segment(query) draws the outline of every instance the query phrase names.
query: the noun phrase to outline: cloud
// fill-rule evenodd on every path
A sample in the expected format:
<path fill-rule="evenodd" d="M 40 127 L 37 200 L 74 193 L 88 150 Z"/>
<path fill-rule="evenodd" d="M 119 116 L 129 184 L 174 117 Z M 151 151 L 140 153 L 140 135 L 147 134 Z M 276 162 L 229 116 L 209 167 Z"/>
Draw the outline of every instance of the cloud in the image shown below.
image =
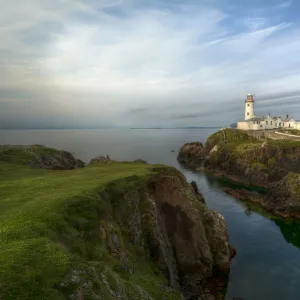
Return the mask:
<path fill-rule="evenodd" d="M 134 109 L 130 109 L 129 112 L 129 113 L 133 114 L 137 114 L 146 112 L 150 109 L 146 108 L 132 108 Z"/>
<path fill-rule="evenodd" d="M 125 126 L 137 125 L 151 126 L 157 123 L 168 126 L 195 125 L 218 125 L 231 122 L 233 118 L 243 117 L 243 102 L 245 93 L 254 92 L 257 96 L 272 95 L 274 101 L 283 93 L 292 93 L 298 87 L 300 60 L 300 29 L 285 15 L 270 16 L 266 13 L 257 17 L 247 16 L 247 12 L 233 9 L 228 12 L 222 1 L 164 1 L 96 0 L 26 0 L 17 5 L 11 2 L 0 0 L 0 115 L 2 127 L 31 124 L 52 126 L 58 123 L 73 126 L 77 124 Z M 292 102 L 285 101 L 286 110 L 292 107 L 295 114 L 300 114 L 300 109 L 294 108 Z M 267 104 L 266 99 L 261 102 L 263 112 L 263 103 Z"/>
<path fill-rule="evenodd" d="M 253 18 L 247 17 L 244 22 L 246 27 L 248 27 L 250 31 L 255 31 L 264 27 L 265 27 L 268 21 L 266 18 Z"/>
<path fill-rule="evenodd" d="M 276 6 L 279 8 L 289 8 L 293 3 L 293 1 L 291 0 L 287 0 L 289 1 L 284 1 L 278 5 Z"/>

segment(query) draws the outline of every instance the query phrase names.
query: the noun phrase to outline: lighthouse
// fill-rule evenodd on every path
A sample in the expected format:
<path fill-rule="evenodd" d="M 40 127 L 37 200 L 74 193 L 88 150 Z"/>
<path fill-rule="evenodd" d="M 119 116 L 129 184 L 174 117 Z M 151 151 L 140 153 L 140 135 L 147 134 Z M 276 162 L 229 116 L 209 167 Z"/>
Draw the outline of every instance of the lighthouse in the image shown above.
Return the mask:
<path fill-rule="evenodd" d="M 255 117 L 254 112 L 254 98 L 252 94 L 248 94 L 247 97 L 247 99 L 245 101 L 245 120 L 247 120 L 251 119 Z"/>

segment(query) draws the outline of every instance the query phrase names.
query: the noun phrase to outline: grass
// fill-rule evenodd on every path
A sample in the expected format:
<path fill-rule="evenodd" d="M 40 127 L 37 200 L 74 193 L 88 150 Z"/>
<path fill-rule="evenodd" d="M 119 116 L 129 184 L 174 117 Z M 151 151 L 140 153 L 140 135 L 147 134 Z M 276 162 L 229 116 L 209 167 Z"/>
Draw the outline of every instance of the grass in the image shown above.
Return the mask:
<path fill-rule="evenodd" d="M 257 139 L 248 135 L 245 131 L 234 129 L 225 129 L 225 131 L 227 138 L 228 142 L 242 142 L 240 141 L 247 142 L 257 142 Z"/>
<path fill-rule="evenodd" d="M 290 172 L 287 176 L 287 185 L 292 191 L 296 191 L 297 194 L 300 194 L 300 174 Z"/>
<path fill-rule="evenodd" d="M 149 261 L 134 248 L 128 252 L 136 261 L 138 273 L 124 276 L 117 273 L 112 267 L 120 262 L 109 254 L 98 232 L 102 220 L 106 224 L 112 225 L 119 234 L 121 241 L 121 246 L 125 243 L 126 237 L 122 236 L 119 224 L 114 223 L 113 213 L 112 196 L 106 193 L 107 186 L 116 182 L 120 190 L 126 190 L 127 185 L 139 187 L 153 175 L 153 166 L 139 163 L 118 163 L 104 164 L 100 163 L 83 168 L 69 171 L 54 171 L 38 169 L 33 169 L 25 165 L 27 159 L 31 159 L 33 154 L 19 156 L 20 152 L 6 150 L 0 156 L 0 252 L 0 298 L 7 300 L 22 299 L 26 300 L 45 299 L 54 300 L 65 299 L 66 292 L 60 285 L 64 277 L 73 269 L 78 269 L 82 265 L 86 268 L 89 261 L 101 261 L 113 276 L 119 276 L 125 288 L 135 287 L 137 283 L 155 299 L 161 299 L 160 286 L 164 281 L 163 277 L 149 265 Z M 109 298 L 109 291 L 103 287 L 103 282 L 96 284 L 95 290 Z M 169 298 L 171 294 L 167 293 L 166 299 L 175 299 L 179 295 Z M 49 151 L 38 147 L 38 151 Z M 91 296 L 86 299 L 96 299 Z M 137 294 L 137 290 L 132 293 Z"/>
<path fill-rule="evenodd" d="M 283 149 L 287 149 L 291 148 L 291 149 L 295 148 L 299 148 L 300 150 L 300 141 L 290 140 L 270 140 L 267 142 L 269 147 L 275 147 Z"/>
<path fill-rule="evenodd" d="M 24 145 L 15 146 L 5 145 L 0 145 L 0 161 L 4 161 L 14 163 L 22 164 L 26 164 L 31 160 L 35 159 L 37 156 L 41 156 L 54 155 L 60 153 L 60 151 L 52 148 L 44 147 L 40 145 L 32 145 L 28 146 Z"/>
<path fill-rule="evenodd" d="M 276 155 L 285 155 L 288 159 L 291 157 L 297 157 L 300 152 L 300 141 L 288 140 L 269 140 L 265 142 L 269 150 L 265 152 L 259 150 L 262 148 L 263 142 L 258 140 L 241 130 L 231 129 L 225 129 L 227 140 L 225 143 L 223 134 L 220 130 L 209 137 L 206 143 L 206 148 L 211 149 L 214 145 L 218 144 L 219 147 L 217 151 L 211 155 L 211 161 L 215 164 L 222 165 L 229 165 L 234 161 L 242 165 L 246 168 L 259 166 L 265 168 L 267 167 L 272 168 L 276 167 L 277 161 Z M 270 154 L 274 156 L 267 157 Z"/>
<path fill-rule="evenodd" d="M 261 147 L 261 142 L 245 133 L 244 131 L 235 129 L 224 129 L 226 137 L 226 142 L 224 139 L 223 131 L 219 131 L 211 135 L 206 142 L 206 146 L 209 150 L 217 144 L 218 146 L 218 150 L 211 154 L 210 159 L 217 167 L 220 167 L 222 163 L 224 167 L 229 166 L 232 161 L 237 160 L 248 161 L 248 163 L 251 163 L 252 156 L 248 154 L 250 154 L 254 151 Z"/>
<path fill-rule="evenodd" d="M 300 130 L 296 129 L 284 129 L 285 128 L 278 130 L 278 131 L 283 133 L 295 135 L 299 135 L 300 137 Z"/>
<path fill-rule="evenodd" d="M 214 145 L 218 144 L 219 146 L 219 150 L 227 149 L 231 151 L 239 152 L 243 152 L 249 148 L 258 147 L 256 146 L 260 144 L 258 140 L 253 137 L 249 136 L 248 134 L 241 130 L 233 129 L 224 129 L 225 134 L 226 138 L 226 142 L 224 139 L 224 135 L 222 131 L 221 130 L 213 134 L 208 138 L 206 143 L 206 147 L 210 149 L 214 147 Z"/>

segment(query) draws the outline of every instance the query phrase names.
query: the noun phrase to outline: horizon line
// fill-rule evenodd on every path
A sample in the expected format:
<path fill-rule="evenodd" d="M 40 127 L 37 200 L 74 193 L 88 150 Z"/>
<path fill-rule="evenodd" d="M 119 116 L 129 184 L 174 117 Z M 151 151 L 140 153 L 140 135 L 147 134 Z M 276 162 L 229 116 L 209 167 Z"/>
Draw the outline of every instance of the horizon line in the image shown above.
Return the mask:
<path fill-rule="evenodd" d="M 160 127 L 154 126 L 156 127 L 77 127 L 27 127 L 22 127 L 24 128 L 18 127 L 4 128 L 0 128 L 0 130 L 95 130 L 100 129 L 104 130 L 119 129 L 127 129 L 131 130 L 142 129 L 191 129 L 196 128 L 194 129 L 207 128 L 216 128 L 225 127 L 223 126 L 184 126 L 164 127 Z"/>

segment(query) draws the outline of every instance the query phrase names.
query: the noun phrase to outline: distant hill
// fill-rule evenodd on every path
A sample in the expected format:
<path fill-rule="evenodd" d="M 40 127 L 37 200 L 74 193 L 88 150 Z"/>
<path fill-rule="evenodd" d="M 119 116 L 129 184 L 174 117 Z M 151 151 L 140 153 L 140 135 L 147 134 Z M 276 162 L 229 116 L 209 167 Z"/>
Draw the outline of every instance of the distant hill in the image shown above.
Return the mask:
<path fill-rule="evenodd" d="M 162 129 L 164 128 L 158 127 L 148 127 L 142 128 L 144 127 L 140 128 L 130 128 L 131 130 L 144 129 Z"/>
<path fill-rule="evenodd" d="M 185 127 L 176 127 L 176 129 L 202 129 L 215 128 L 219 128 L 222 126 L 216 126 L 218 127 L 212 126 L 207 127 L 209 126 L 187 126 Z"/>

